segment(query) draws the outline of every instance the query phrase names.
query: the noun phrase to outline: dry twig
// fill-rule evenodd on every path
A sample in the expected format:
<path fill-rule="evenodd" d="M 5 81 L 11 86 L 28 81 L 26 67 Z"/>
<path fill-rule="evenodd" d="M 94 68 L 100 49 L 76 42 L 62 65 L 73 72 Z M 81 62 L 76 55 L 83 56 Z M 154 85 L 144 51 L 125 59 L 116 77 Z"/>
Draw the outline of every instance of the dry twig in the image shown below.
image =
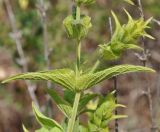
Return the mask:
<path fill-rule="evenodd" d="M 118 91 L 117 90 L 118 86 L 116 85 L 118 85 L 117 81 L 117 77 L 115 77 L 113 78 L 114 84 L 114 89 L 116 90 L 115 95 L 115 102 L 117 105 L 118 101 Z M 112 21 L 111 17 L 109 17 L 109 21 L 110 33 L 111 37 L 113 34 L 113 28 Z M 116 119 L 115 122 L 115 132 L 119 132 L 119 128 L 118 119 Z M 118 111 L 116 108 L 115 113 L 115 115 L 118 115 Z"/>
<path fill-rule="evenodd" d="M 146 92 L 149 102 L 150 117 L 151 119 L 151 132 L 156 132 L 157 130 L 156 126 L 154 122 L 153 111 L 153 104 L 152 100 L 151 89 L 148 83 L 149 81 L 149 79 L 147 79 L 147 83 L 146 88 L 147 86 L 147 92 Z M 139 57 L 138 57 L 142 62 L 145 67 L 146 67 L 147 62 L 148 60 L 148 56 L 150 56 L 150 55 L 147 48 L 146 47 L 145 43 L 145 39 L 146 38 L 142 37 L 142 42 L 144 50 L 142 55 Z M 141 0 L 136 1 L 138 2 L 138 9 L 139 7 L 141 17 L 145 19 L 143 11 L 143 9 L 142 5 Z"/>
<path fill-rule="evenodd" d="M 4 2 L 6 9 L 9 19 L 10 24 L 12 29 L 12 37 L 15 42 L 18 54 L 19 54 L 20 60 L 22 66 L 22 70 L 23 72 L 27 72 L 28 70 L 27 63 L 24 53 L 22 46 L 21 39 L 21 33 L 18 29 L 16 25 L 16 21 L 15 16 L 13 12 L 11 4 L 9 0 L 4 0 Z M 30 81 L 26 81 L 28 91 L 30 96 L 32 100 L 38 108 L 39 106 L 38 101 L 34 92 L 35 92 L 36 86 L 32 84 L 31 83 Z"/>

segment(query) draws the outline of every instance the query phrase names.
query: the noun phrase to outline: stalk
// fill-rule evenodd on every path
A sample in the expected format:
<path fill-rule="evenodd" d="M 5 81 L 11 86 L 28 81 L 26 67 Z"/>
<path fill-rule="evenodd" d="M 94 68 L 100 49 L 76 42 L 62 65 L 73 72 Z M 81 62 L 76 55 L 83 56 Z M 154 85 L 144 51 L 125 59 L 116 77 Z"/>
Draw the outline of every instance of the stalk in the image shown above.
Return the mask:
<path fill-rule="evenodd" d="M 148 83 L 149 81 L 148 77 L 147 80 L 147 93 L 146 91 L 149 102 L 150 117 L 151 121 L 151 129 L 150 127 L 151 132 L 156 132 L 157 130 L 157 129 L 156 125 L 154 121 L 153 110 L 153 104 L 151 92 L 151 89 Z M 148 56 L 147 49 L 145 43 L 145 39 L 146 38 L 142 37 L 142 42 L 144 50 L 143 53 L 142 58 L 143 58 L 142 62 L 144 67 L 146 67 L 146 65 L 148 61 Z M 137 0 L 140 12 L 141 17 L 144 19 L 145 19 L 145 17 L 143 11 L 143 7 L 141 1 L 142 0 Z"/>
<path fill-rule="evenodd" d="M 118 101 L 118 90 L 117 92 L 118 87 L 118 83 L 117 80 L 118 82 L 117 77 L 114 77 L 113 79 L 114 83 L 114 87 L 116 91 L 115 94 L 115 102 L 117 105 Z M 109 22 L 110 32 L 111 39 L 112 38 L 113 32 L 112 20 L 110 16 L 109 18 Z M 115 132 L 119 132 L 119 126 L 118 119 L 116 119 L 115 122 Z M 115 115 L 118 115 L 118 111 L 116 107 L 115 111 Z M 115 63 L 116 65 L 116 62 Z"/>
<path fill-rule="evenodd" d="M 67 131 L 68 132 L 73 132 L 76 119 L 77 113 L 79 102 L 81 96 L 81 92 L 77 92 L 75 96 L 75 98 L 72 111 L 71 118 L 69 120 Z M 77 45 L 76 58 L 77 56 L 76 61 L 76 77 L 80 76 L 79 75 L 80 67 L 81 51 L 81 40 L 77 39 Z M 76 10 L 76 20 L 80 20 L 80 9 L 79 5 L 77 5 Z"/>
<path fill-rule="evenodd" d="M 77 48 L 77 58 L 76 62 L 77 60 L 76 69 L 76 74 L 79 74 L 80 67 L 80 63 L 81 49 L 81 43 L 78 39 Z"/>
<path fill-rule="evenodd" d="M 67 132 L 73 132 L 75 121 L 77 113 L 78 106 L 81 94 L 82 93 L 77 92 L 79 93 L 76 93 L 73 107 L 72 112 L 71 118 L 69 120 Z"/>

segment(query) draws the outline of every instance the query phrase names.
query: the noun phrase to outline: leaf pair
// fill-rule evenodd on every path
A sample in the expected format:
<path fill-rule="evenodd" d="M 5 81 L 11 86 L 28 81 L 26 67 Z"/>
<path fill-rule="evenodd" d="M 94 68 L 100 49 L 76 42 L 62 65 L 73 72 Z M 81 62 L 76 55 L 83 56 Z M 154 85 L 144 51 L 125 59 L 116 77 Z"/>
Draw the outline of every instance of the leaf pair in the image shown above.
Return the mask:
<path fill-rule="evenodd" d="M 125 10 L 126 13 L 128 17 L 128 23 L 121 26 L 121 25 L 117 17 L 113 11 L 112 14 L 114 18 L 116 27 L 116 28 L 110 42 L 106 44 L 101 44 L 100 47 L 100 52 L 103 56 L 105 59 L 110 60 L 118 59 L 120 57 L 124 50 L 130 49 L 143 50 L 142 48 L 137 45 L 137 40 L 138 38 L 143 36 L 147 37 L 151 39 L 155 39 L 153 37 L 145 32 L 145 28 L 146 29 L 150 27 L 148 25 L 151 20 L 151 18 L 146 21 L 145 22 L 143 18 L 141 18 L 137 20 L 133 20 L 133 19 L 127 11 Z"/>
<path fill-rule="evenodd" d="M 9 82 L 10 81 L 19 79 L 34 80 L 49 80 L 62 86 L 65 88 L 70 90 L 74 92 L 78 92 L 83 91 L 92 87 L 106 79 L 108 79 L 118 75 L 133 72 L 153 72 L 155 71 L 151 69 L 146 67 L 130 65 L 118 65 L 120 66 L 115 66 L 98 72 L 92 73 L 87 73 L 83 74 L 83 73 L 77 76 L 73 70 L 69 69 L 61 69 L 48 71 L 38 72 L 33 72 L 29 73 L 21 74 L 11 77 L 10 77 L 2 82 L 3 83 Z"/>

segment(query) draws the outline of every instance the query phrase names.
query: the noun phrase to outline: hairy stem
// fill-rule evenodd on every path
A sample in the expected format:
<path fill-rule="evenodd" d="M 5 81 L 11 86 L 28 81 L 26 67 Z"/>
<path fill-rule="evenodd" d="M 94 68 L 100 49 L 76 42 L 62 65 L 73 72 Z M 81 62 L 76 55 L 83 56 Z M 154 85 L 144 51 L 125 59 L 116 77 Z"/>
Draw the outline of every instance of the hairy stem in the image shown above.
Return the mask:
<path fill-rule="evenodd" d="M 78 73 L 80 69 L 80 65 L 81 53 L 81 39 L 80 41 L 78 37 L 77 42 L 77 49 L 76 53 L 77 57 L 76 70 L 76 75 Z M 80 8 L 78 5 L 76 8 L 76 20 L 80 20 Z"/>
<path fill-rule="evenodd" d="M 75 98 L 72 111 L 71 118 L 69 120 L 67 131 L 68 132 L 73 132 L 74 127 L 76 119 L 78 107 L 80 99 L 81 93 L 82 92 L 77 92 L 75 96 Z M 79 74 L 80 69 L 80 65 L 81 53 L 81 40 L 77 39 L 77 45 L 76 58 L 77 56 L 76 61 L 76 77 L 78 77 L 80 73 Z M 76 20 L 80 20 L 80 9 L 79 5 L 77 5 L 76 10 Z"/>
<path fill-rule="evenodd" d="M 74 102 L 72 112 L 71 118 L 69 120 L 67 132 L 73 132 L 75 122 L 77 114 L 78 106 L 81 94 L 82 93 L 76 93 Z M 78 128 L 77 127 L 77 129 L 78 129 Z"/>
<path fill-rule="evenodd" d="M 82 42 L 78 41 L 77 46 L 77 58 L 76 62 L 77 60 L 76 69 L 76 74 L 78 74 L 80 69 L 80 61 L 81 47 L 81 43 Z"/>

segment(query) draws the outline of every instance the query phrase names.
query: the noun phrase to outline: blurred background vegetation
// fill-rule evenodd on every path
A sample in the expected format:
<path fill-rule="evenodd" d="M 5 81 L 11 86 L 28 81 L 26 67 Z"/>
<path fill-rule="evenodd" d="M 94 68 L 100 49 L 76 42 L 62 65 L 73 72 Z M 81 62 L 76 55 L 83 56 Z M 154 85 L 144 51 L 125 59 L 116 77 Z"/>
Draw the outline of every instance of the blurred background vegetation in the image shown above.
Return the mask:
<path fill-rule="evenodd" d="M 118 101 L 128 107 L 125 111 L 120 109 L 119 112 L 129 115 L 128 119 L 120 121 L 120 128 L 121 132 L 149 132 L 151 121 L 149 110 L 149 102 L 147 97 L 145 94 L 146 81 L 149 81 L 149 87 L 151 87 L 154 115 L 154 121 L 157 127 L 160 127 L 160 98 L 159 100 L 160 92 L 160 77 L 159 73 L 160 69 L 160 24 L 153 21 L 150 26 L 153 27 L 147 31 L 157 39 L 155 41 L 146 39 L 145 43 L 151 54 L 147 66 L 152 67 L 157 71 L 157 75 L 150 75 L 146 78 L 143 74 L 136 74 L 121 76 L 118 80 Z M 10 0 L 9 2 L 15 16 L 16 24 L 17 29 L 20 31 L 21 37 L 21 42 L 27 63 L 28 71 L 37 71 L 47 69 L 47 68 L 44 56 L 44 48 L 43 25 L 40 12 L 38 8 L 38 0 Z M 116 13 L 122 23 L 126 23 L 127 17 L 123 10 L 123 8 L 127 9 L 134 18 L 139 18 L 140 14 L 136 6 L 137 2 L 134 0 L 135 6 L 130 5 L 121 0 L 97 0 L 96 3 L 88 7 L 82 7 L 82 12 L 91 16 L 93 26 L 89 33 L 87 38 L 83 40 L 82 51 L 82 61 L 83 67 L 90 68 L 95 63 L 97 58 L 101 59 L 97 52 L 98 44 L 108 42 L 110 38 L 110 32 L 108 20 L 112 10 Z M 45 4 L 47 19 L 46 17 L 47 31 L 47 40 L 50 54 L 49 57 L 51 69 L 69 67 L 74 68 L 75 56 L 75 42 L 67 38 L 62 22 L 67 15 L 71 13 L 72 4 L 71 0 L 45 0 L 44 6 Z M 0 132 L 22 132 L 22 121 L 31 131 L 38 127 L 39 127 L 35 121 L 31 108 L 31 99 L 28 93 L 26 85 L 24 81 L 18 81 L 5 85 L 0 85 Z M 22 68 L 13 35 L 10 21 L 4 0 L 0 0 L 0 81 L 11 75 L 22 72 Z M 142 0 L 144 12 L 146 18 L 152 17 L 157 20 L 160 20 L 160 0 Z M 46 82 L 34 82 L 36 86 L 35 94 L 42 109 L 47 114 L 46 110 L 47 98 L 45 90 L 46 86 Z M 134 51 L 129 51 L 124 54 L 118 63 L 125 63 L 143 65 L 137 58 Z M 102 83 L 101 85 L 97 86 L 93 89 L 96 92 L 102 93 L 104 95 L 113 90 L 113 80 L 111 79 Z M 61 113 L 57 109 L 53 101 L 51 105 L 53 116 L 57 121 L 61 121 L 63 117 Z M 106 67 L 114 64 L 114 62 L 106 62 L 103 59 L 100 68 Z M 51 86 L 58 90 L 60 94 L 63 94 L 62 90 L 57 86 Z M 114 124 L 111 124 L 111 129 L 114 128 Z M 85 120 L 84 116 L 81 120 Z"/>

